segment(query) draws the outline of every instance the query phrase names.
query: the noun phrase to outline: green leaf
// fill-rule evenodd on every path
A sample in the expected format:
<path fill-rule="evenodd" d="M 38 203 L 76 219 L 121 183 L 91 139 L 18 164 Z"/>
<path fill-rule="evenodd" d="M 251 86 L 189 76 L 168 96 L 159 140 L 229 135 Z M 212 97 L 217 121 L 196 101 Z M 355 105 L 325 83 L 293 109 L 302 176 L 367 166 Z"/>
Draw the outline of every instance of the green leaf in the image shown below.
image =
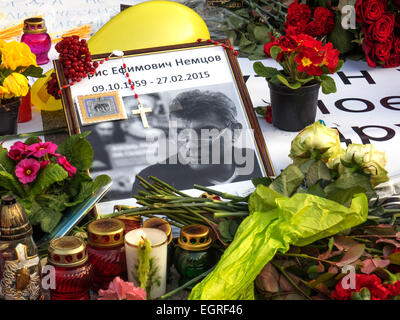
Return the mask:
<path fill-rule="evenodd" d="M 42 231 L 49 233 L 57 226 L 62 217 L 62 212 L 54 210 L 36 201 L 33 201 L 32 206 L 31 214 L 29 216 L 30 224 L 35 225 L 40 224 Z"/>
<path fill-rule="evenodd" d="M 85 181 L 81 183 L 81 186 L 79 194 L 74 198 L 73 202 L 67 203 L 66 205 L 70 207 L 70 206 L 74 206 L 81 203 L 91 196 L 93 193 L 97 191 L 102 187 L 111 182 L 111 178 L 109 176 L 105 175 L 100 175 L 93 181 Z"/>
<path fill-rule="evenodd" d="M 391 264 L 400 265 L 400 252 L 396 252 L 391 254 L 388 256 L 388 260 L 389 259 Z"/>
<path fill-rule="evenodd" d="M 339 60 L 338 64 L 335 69 L 334 73 L 335 73 L 340 70 L 343 66 L 344 64 L 344 60 Z"/>
<path fill-rule="evenodd" d="M 344 205 L 348 205 L 350 202 L 354 194 L 361 193 L 366 193 L 369 200 L 374 194 L 374 191 L 373 191 L 368 177 L 365 175 L 357 173 L 352 173 L 346 172 L 339 176 L 339 178 L 334 182 L 325 187 L 324 190 L 327 195 L 328 199 L 338 202 Z"/>
<path fill-rule="evenodd" d="M 10 191 L 16 195 L 20 197 L 24 197 L 25 193 L 25 192 L 18 181 L 17 181 L 15 177 L 9 173 L 5 171 L 0 171 L 0 187 L 8 191 Z"/>
<path fill-rule="evenodd" d="M 325 94 L 335 93 L 337 91 L 335 82 L 333 78 L 329 76 L 325 75 L 321 75 L 322 83 L 321 81 L 322 92 Z"/>
<path fill-rule="evenodd" d="M 252 178 L 251 180 L 254 186 L 256 187 L 261 184 L 267 186 L 267 187 L 272 183 L 273 179 L 269 177 L 262 177 L 260 178 Z"/>
<path fill-rule="evenodd" d="M 41 194 L 45 189 L 49 187 L 56 182 L 60 182 L 68 178 L 68 174 L 66 170 L 63 169 L 60 165 L 51 163 L 44 168 L 38 176 L 31 189 L 30 192 L 33 195 Z"/>
<path fill-rule="evenodd" d="M 271 38 L 268 33 L 272 31 L 267 27 L 264 25 L 261 26 L 255 26 L 253 30 L 253 33 L 255 38 L 258 43 L 265 44 L 269 42 L 270 42 Z"/>
<path fill-rule="evenodd" d="M 243 48 L 253 45 L 254 43 L 248 39 L 247 39 L 245 35 L 243 35 L 240 40 L 239 45 L 240 48 Z"/>
<path fill-rule="evenodd" d="M 43 73 L 43 69 L 40 67 L 36 67 L 38 66 L 31 65 L 23 72 L 21 73 L 25 76 L 28 77 L 28 76 L 36 78 L 41 78 L 46 76 Z"/>
<path fill-rule="evenodd" d="M 286 196 L 290 196 L 299 186 L 304 180 L 304 175 L 298 167 L 294 165 L 290 165 L 285 169 L 281 173 L 268 187 L 273 190 Z"/>
<path fill-rule="evenodd" d="M 239 227 L 239 222 L 238 222 L 234 220 L 223 220 L 225 221 L 221 221 L 218 225 L 218 229 L 222 237 L 227 241 L 232 241 L 236 232 L 238 227 Z"/>
<path fill-rule="evenodd" d="M 57 152 L 60 153 L 66 157 L 70 163 L 80 171 L 88 170 L 92 164 L 93 160 L 93 150 L 89 142 L 84 138 L 91 132 L 86 132 L 81 134 L 72 136 L 63 141 L 58 147 Z"/>
<path fill-rule="evenodd" d="M 314 76 L 310 76 L 310 77 L 304 79 L 298 78 L 295 79 L 298 81 L 303 85 L 304 85 L 309 82 L 313 80 L 314 80 Z"/>
<path fill-rule="evenodd" d="M 276 60 L 280 52 L 282 52 L 282 49 L 281 48 L 277 46 L 273 46 L 270 51 L 271 57 L 275 60 Z"/>
<path fill-rule="evenodd" d="M 313 163 L 310 167 L 305 177 L 306 181 L 305 182 L 306 186 L 309 187 L 315 184 L 321 180 L 331 180 L 331 177 L 330 172 L 325 163 L 320 160 L 318 161 Z"/>
<path fill-rule="evenodd" d="M 30 138 L 26 139 L 24 143 L 27 145 L 31 145 L 36 143 L 40 143 L 42 141 L 37 137 L 28 137 Z"/>
<path fill-rule="evenodd" d="M 278 74 L 277 77 L 281 83 L 292 89 L 297 89 L 301 87 L 301 83 L 299 82 L 298 81 L 293 84 L 289 83 L 289 82 L 285 77 L 280 74 Z"/>
<path fill-rule="evenodd" d="M 324 198 L 326 198 L 326 195 L 321 185 L 320 184 L 316 184 L 311 186 L 307 189 L 307 193 L 313 195 L 318 196 Z"/>
<path fill-rule="evenodd" d="M 353 49 L 354 45 L 353 47 L 352 41 L 354 37 L 352 33 L 347 30 L 343 29 L 341 25 L 341 14 L 339 11 L 336 15 L 336 23 L 334 28 L 332 32 L 329 34 L 328 39 L 329 42 L 332 42 L 333 46 L 340 51 L 341 55 L 342 54 L 349 52 Z"/>
<path fill-rule="evenodd" d="M 258 75 L 266 78 L 269 79 L 279 74 L 279 71 L 275 68 L 263 66 L 262 62 L 258 61 L 253 64 L 253 68 L 256 74 Z"/>
<path fill-rule="evenodd" d="M 9 158 L 8 154 L 8 150 L 6 148 L 0 147 L 0 170 L 4 171 L 10 174 L 14 174 L 15 170 L 15 164 L 13 160 Z"/>

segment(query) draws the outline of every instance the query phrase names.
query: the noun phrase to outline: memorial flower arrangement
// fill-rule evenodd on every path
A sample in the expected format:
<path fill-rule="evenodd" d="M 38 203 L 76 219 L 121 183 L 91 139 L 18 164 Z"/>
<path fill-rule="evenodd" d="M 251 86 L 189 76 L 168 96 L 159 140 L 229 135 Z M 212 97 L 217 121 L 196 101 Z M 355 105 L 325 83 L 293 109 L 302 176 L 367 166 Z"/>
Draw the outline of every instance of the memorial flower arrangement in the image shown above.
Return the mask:
<path fill-rule="evenodd" d="M 7 42 L 3 40 L 0 40 L 0 98 L 1 104 L 5 104 L 7 100 L 24 96 L 28 93 L 29 87 L 29 82 L 27 77 L 34 77 L 38 78 L 43 77 L 43 72 L 42 68 L 38 67 L 36 61 L 36 56 L 31 51 L 27 44 L 15 41 Z"/>
<path fill-rule="evenodd" d="M 328 42 L 324 45 L 321 41 L 317 40 L 310 36 L 305 34 L 291 35 L 276 38 L 272 37 L 272 41 L 265 45 L 265 52 L 280 64 L 283 70 L 277 70 L 276 68 L 266 67 L 260 62 L 255 62 L 253 66 L 256 73 L 274 84 L 282 84 L 292 89 L 297 89 L 310 83 L 317 82 L 321 83 L 323 93 L 327 94 L 336 92 L 336 86 L 334 80 L 327 74 L 332 74 L 338 71 L 343 65 L 343 61 L 339 59 L 339 51 L 335 49 L 332 44 Z"/>
<path fill-rule="evenodd" d="M 97 300 L 146 300 L 146 292 L 144 289 L 135 287 L 133 283 L 124 281 L 120 277 L 116 277 L 109 285 L 107 290 L 99 289 Z"/>
<path fill-rule="evenodd" d="M 298 134 L 292 143 L 289 157 L 294 161 L 274 179 L 267 178 L 255 180 L 256 190 L 247 198 L 250 215 L 241 222 L 231 243 L 212 272 L 192 290 L 189 299 L 359 299 L 399 299 L 400 274 L 396 274 L 400 260 L 399 250 L 400 244 L 399 229 L 392 211 L 374 205 L 376 196 L 374 186 L 389 179 L 384 169 L 386 162 L 385 154 L 370 146 L 350 145 L 345 150 L 341 147 L 337 131 L 316 122 Z"/>
<path fill-rule="evenodd" d="M 44 142 L 36 137 L 29 138 L 24 142 L 19 141 L 14 143 L 8 151 L 5 147 L 0 147 L 0 195 L 11 193 L 17 196 L 18 200 L 24 208 L 32 225 L 40 225 L 42 232 L 51 232 L 63 216 L 63 211 L 81 203 L 89 197 L 97 190 L 109 182 L 110 178 L 105 175 L 99 176 L 94 180 L 86 174 L 93 161 L 93 151 L 89 143 L 85 138 L 86 134 L 70 136 L 60 145 L 50 142 Z"/>

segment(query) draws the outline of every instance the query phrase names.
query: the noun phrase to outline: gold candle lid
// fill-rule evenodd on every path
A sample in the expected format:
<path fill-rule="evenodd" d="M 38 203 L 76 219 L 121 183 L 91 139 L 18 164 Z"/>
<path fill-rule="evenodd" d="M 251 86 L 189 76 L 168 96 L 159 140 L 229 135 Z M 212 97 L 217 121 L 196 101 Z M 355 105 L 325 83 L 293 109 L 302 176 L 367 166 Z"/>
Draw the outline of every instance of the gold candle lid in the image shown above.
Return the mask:
<path fill-rule="evenodd" d="M 199 251 L 208 249 L 212 245 L 212 240 L 210 236 L 210 231 L 208 227 L 203 225 L 197 224 L 183 226 L 180 232 L 180 237 L 178 240 L 178 245 L 183 249 L 193 251 Z"/>
<path fill-rule="evenodd" d="M 167 236 L 167 242 L 169 245 L 172 240 L 172 232 L 170 224 L 165 219 L 154 217 L 155 218 L 150 218 L 143 223 L 143 228 L 155 228 L 161 230 L 165 232 Z"/>
<path fill-rule="evenodd" d="M 37 17 L 33 18 L 25 19 L 24 22 L 23 32 L 27 34 L 35 34 L 47 32 L 47 28 L 46 28 L 44 19 Z"/>
<path fill-rule="evenodd" d="M 1 197 L 2 205 L 0 215 L 0 240 L 7 241 L 19 240 L 32 235 L 32 228 L 30 224 L 27 216 L 22 206 L 16 201 L 16 197 L 13 195 L 5 195 Z"/>
<path fill-rule="evenodd" d="M 75 267 L 79 266 L 83 264 L 87 261 L 88 257 L 85 243 L 80 239 L 74 236 L 63 236 L 65 237 L 58 238 L 51 241 L 48 248 L 48 262 L 56 266 L 71 267 Z"/>
<path fill-rule="evenodd" d="M 94 221 L 88 225 L 88 244 L 99 247 L 110 247 L 120 245 L 124 243 L 124 238 L 125 224 L 121 220 L 113 218 L 105 218 Z"/>
<path fill-rule="evenodd" d="M 128 216 L 124 215 L 120 215 L 120 216 L 115 217 L 120 220 L 129 220 L 137 222 L 141 222 L 142 221 L 142 217 L 139 215 Z"/>

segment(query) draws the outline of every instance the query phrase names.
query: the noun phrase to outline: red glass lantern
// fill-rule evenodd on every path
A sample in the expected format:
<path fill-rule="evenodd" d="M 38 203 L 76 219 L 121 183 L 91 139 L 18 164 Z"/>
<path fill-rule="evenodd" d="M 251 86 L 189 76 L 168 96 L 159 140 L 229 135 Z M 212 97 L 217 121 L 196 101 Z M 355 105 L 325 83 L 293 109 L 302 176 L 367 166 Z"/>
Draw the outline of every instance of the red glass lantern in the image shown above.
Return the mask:
<path fill-rule="evenodd" d="M 126 261 L 124 243 L 124 238 L 125 226 L 123 222 L 117 219 L 111 218 L 105 218 L 91 222 L 88 227 L 88 244 L 87 248 L 90 262 L 93 267 L 94 277 L 92 289 L 96 294 L 99 289 L 107 289 L 109 284 L 114 278 L 118 276 L 123 279 L 127 279 L 126 272 Z"/>
<path fill-rule="evenodd" d="M 55 267 L 55 289 L 50 289 L 51 300 L 90 300 L 90 286 L 93 279 L 93 275 L 92 268 L 89 262 L 85 243 L 79 238 L 72 236 L 66 236 L 52 241 L 51 242 L 48 249 L 48 265 L 51 265 Z"/>
<path fill-rule="evenodd" d="M 142 219 L 140 215 L 135 216 L 130 216 L 122 215 L 117 217 L 117 219 L 121 220 L 125 225 L 125 233 L 127 233 L 132 230 L 140 228 L 142 223 Z"/>
<path fill-rule="evenodd" d="M 23 123 L 32 120 L 32 116 L 31 99 L 31 89 L 29 88 L 27 95 L 21 98 L 21 103 L 18 116 L 18 123 Z"/>

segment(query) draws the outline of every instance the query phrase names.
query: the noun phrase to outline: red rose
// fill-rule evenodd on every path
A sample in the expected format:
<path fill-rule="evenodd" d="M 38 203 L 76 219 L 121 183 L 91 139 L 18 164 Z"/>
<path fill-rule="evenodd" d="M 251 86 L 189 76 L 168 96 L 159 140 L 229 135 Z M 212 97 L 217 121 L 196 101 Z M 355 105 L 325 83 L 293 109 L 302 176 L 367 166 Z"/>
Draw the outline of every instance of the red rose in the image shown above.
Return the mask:
<path fill-rule="evenodd" d="M 355 288 L 344 289 L 342 285 L 341 279 L 337 284 L 334 291 L 332 292 L 331 297 L 332 299 L 341 300 L 350 300 L 353 292 L 360 292 L 362 288 L 367 288 L 370 292 L 371 296 L 371 300 L 384 300 L 391 296 L 391 292 L 386 288 L 383 285 L 380 279 L 374 274 L 370 275 L 362 274 L 356 274 Z"/>
<path fill-rule="evenodd" d="M 307 23 L 311 18 L 312 13 L 310 8 L 305 4 L 298 4 L 297 0 L 296 0 L 291 4 L 289 5 L 287 15 L 287 21 L 291 24 L 296 24 L 300 22 L 302 22 Z"/>
<path fill-rule="evenodd" d="M 392 50 L 392 45 L 393 41 L 390 39 L 387 40 L 383 42 L 377 42 L 374 49 L 376 58 L 377 58 L 383 62 L 385 62 L 389 59 L 391 48 Z"/>
<path fill-rule="evenodd" d="M 314 12 L 314 21 L 315 23 L 320 25 L 323 31 L 322 31 L 321 35 L 325 35 L 331 33 L 335 25 L 335 18 L 334 13 L 330 10 L 326 8 L 322 7 L 317 7 Z"/>
<path fill-rule="evenodd" d="M 377 41 L 383 41 L 387 40 L 392 33 L 393 33 L 394 29 L 395 18 L 393 13 L 389 12 L 385 12 L 385 13 L 375 24 L 371 24 L 368 29 L 368 33 L 372 34 L 372 38 Z"/>
<path fill-rule="evenodd" d="M 357 0 L 355 5 L 356 13 L 356 21 L 359 23 L 373 23 L 379 19 L 383 16 L 387 6 L 387 0 Z"/>
<path fill-rule="evenodd" d="M 375 49 L 375 42 L 369 37 L 367 33 L 364 32 L 366 36 L 362 44 L 362 46 L 364 53 L 365 53 L 367 62 L 370 67 L 376 68 L 376 64 Z"/>
<path fill-rule="evenodd" d="M 392 68 L 400 66 L 400 55 L 392 54 L 386 61 L 384 65 L 382 66 L 385 68 Z M 400 266 L 394 265 L 390 265 L 389 267 L 390 271 L 396 273 L 400 273 Z M 393 269 L 390 268 L 392 267 Z M 398 271 L 393 271 L 396 270 Z"/>
<path fill-rule="evenodd" d="M 395 39 L 394 37 L 393 45 L 393 49 L 395 54 L 398 55 L 400 54 L 400 37 L 396 37 Z"/>

